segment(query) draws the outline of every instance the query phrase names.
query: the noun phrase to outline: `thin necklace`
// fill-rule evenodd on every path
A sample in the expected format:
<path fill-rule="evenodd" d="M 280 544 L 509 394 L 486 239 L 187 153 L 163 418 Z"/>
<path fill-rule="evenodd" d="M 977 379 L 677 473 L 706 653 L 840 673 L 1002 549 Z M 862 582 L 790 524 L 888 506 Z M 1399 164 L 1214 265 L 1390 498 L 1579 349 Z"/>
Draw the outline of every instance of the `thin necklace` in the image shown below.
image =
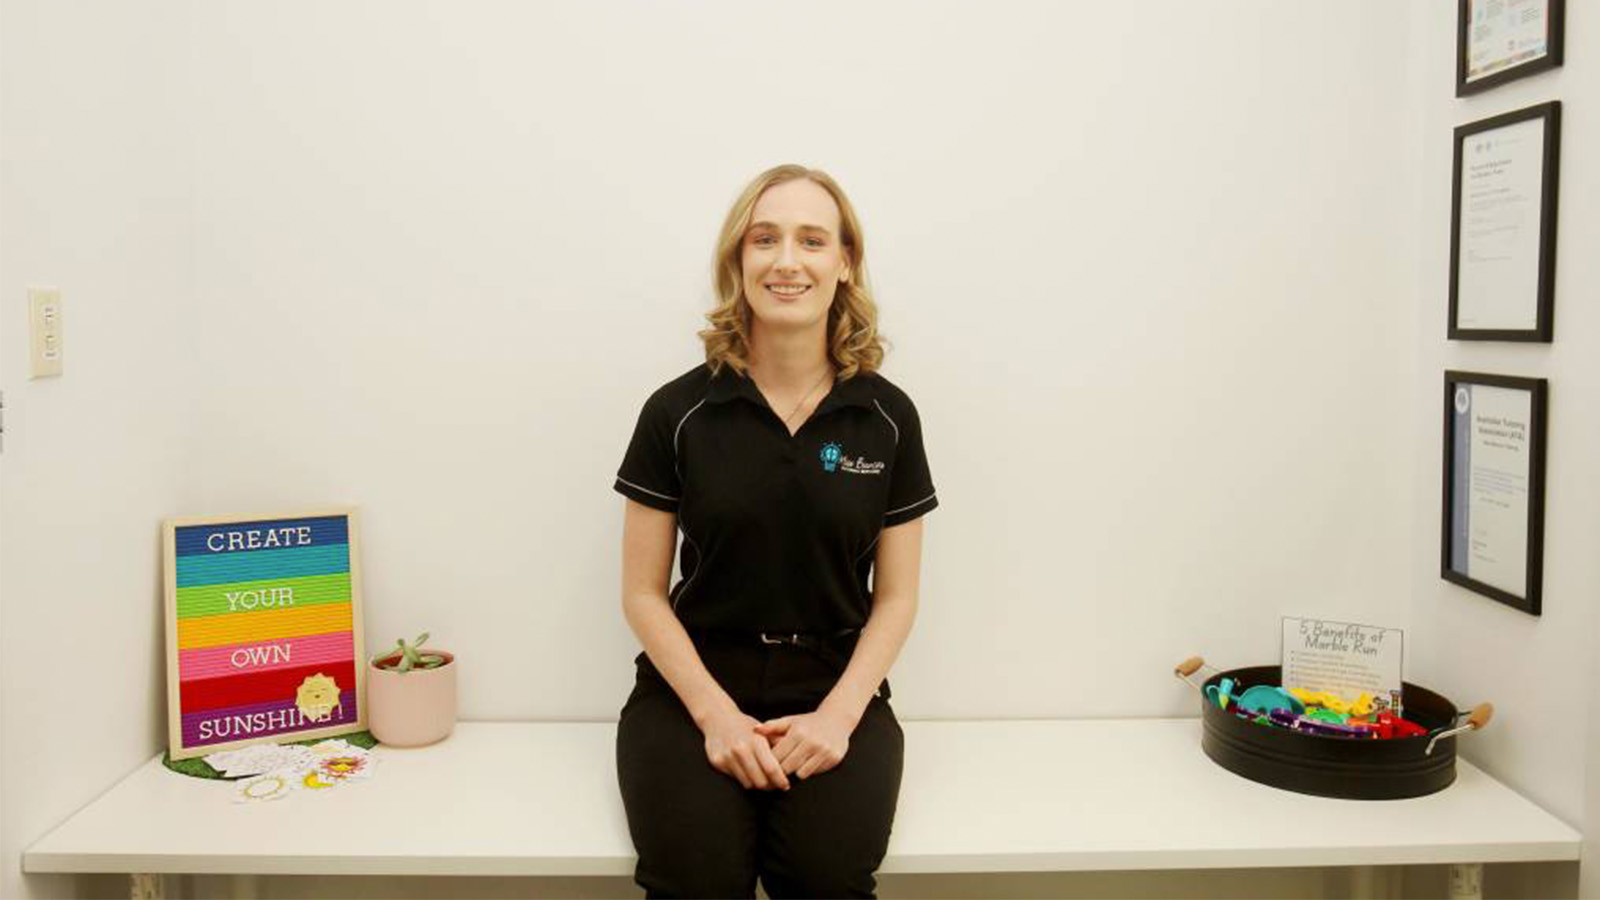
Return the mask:
<path fill-rule="evenodd" d="M 788 416 L 783 419 L 786 430 L 793 419 L 805 404 L 821 385 L 826 382 L 833 372 L 830 364 L 825 371 L 822 376 L 818 381 L 801 399 L 794 409 Z"/>

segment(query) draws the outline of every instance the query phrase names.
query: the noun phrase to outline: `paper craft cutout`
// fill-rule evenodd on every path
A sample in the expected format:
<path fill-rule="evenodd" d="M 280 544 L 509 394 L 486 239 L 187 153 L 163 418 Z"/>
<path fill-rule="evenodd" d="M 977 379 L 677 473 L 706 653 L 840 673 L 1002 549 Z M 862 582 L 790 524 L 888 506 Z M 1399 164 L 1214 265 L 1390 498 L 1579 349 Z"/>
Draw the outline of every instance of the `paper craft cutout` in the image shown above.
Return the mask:
<path fill-rule="evenodd" d="M 235 802 L 253 802 L 280 799 L 296 789 L 325 790 L 351 781 L 371 778 L 376 758 L 371 752 L 341 739 L 330 739 L 311 745 L 254 745 L 238 750 L 215 753 L 205 757 L 206 761 L 226 776 L 253 775 L 235 786 Z"/>
<path fill-rule="evenodd" d="M 343 739 L 328 739 L 306 747 L 311 753 L 316 763 L 324 759 L 343 755 L 358 756 L 364 758 L 370 758 L 370 750 L 351 744 Z"/>
<path fill-rule="evenodd" d="M 302 786 L 308 789 L 323 789 L 335 787 L 340 783 L 336 780 L 328 781 L 323 780 L 320 770 L 313 769 L 305 773 L 302 779 Z"/>
<path fill-rule="evenodd" d="M 323 760 L 319 767 L 319 772 L 325 777 L 341 781 L 356 778 L 370 777 L 371 769 L 369 764 L 370 756 L 345 755 L 332 757 Z"/>
<path fill-rule="evenodd" d="M 255 776 L 278 771 L 298 771 L 314 766 L 317 761 L 317 756 L 310 747 L 299 745 L 285 745 L 259 744 L 232 751 L 225 751 L 207 755 L 204 760 L 225 777 L 232 778 L 247 776 Z"/>
<path fill-rule="evenodd" d="M 295 781 L 289 776 L 279 773 L 273 773 L 245 780 L 237 785 L 234 798 L 236 803 L 262 802 L 281 799 L 294 790 Z"/>

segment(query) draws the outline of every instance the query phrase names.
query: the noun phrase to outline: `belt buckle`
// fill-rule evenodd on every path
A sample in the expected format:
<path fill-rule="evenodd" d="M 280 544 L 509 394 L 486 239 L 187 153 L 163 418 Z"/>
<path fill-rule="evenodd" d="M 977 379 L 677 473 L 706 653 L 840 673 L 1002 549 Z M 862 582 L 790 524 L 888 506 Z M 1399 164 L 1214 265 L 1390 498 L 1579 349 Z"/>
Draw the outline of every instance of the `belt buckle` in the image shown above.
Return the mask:
<path fill-rule="evenodd" d="M 798 645 L 799 634 L 780 635 L 772 636 L 765 632 L 761 632 L 759 636 L 762 642 L 766 644 L 789 644 Z"/>

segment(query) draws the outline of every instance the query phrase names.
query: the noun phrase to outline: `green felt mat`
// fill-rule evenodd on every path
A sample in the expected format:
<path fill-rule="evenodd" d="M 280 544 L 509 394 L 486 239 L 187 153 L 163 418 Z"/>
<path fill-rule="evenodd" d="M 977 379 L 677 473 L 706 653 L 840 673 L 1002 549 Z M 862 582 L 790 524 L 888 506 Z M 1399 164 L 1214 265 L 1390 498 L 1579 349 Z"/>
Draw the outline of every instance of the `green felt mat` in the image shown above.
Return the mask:
<path fill-rule="evenodd" d="M 174 761 L 168 752 L 164 752 L 163 763 L 170 770 L 194 777 L 216 780 L 239 780 L 228 779 L 206 762 L 203 757 L 197 757 Z M 355 733 L 283 743 L 310 745 L 326 740 L 341 739 L 354 746 L 370 749 L 379 743 L 368 730 Z"/>

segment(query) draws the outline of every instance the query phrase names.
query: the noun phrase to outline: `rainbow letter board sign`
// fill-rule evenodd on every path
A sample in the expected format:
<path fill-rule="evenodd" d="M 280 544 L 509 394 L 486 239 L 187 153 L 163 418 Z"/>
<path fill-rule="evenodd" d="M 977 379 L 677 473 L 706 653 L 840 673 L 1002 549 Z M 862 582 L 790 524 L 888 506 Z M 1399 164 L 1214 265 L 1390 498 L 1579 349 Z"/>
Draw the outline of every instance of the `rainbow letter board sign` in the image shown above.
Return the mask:
<path fill-rule="evenodd" d="M 256 743 L 293 741 L 365 729 L 363 651 L 355 512 L 349 509 L 284 517 L 177 519 L 165 523 L 170 755 L 176 760 Z"/>

